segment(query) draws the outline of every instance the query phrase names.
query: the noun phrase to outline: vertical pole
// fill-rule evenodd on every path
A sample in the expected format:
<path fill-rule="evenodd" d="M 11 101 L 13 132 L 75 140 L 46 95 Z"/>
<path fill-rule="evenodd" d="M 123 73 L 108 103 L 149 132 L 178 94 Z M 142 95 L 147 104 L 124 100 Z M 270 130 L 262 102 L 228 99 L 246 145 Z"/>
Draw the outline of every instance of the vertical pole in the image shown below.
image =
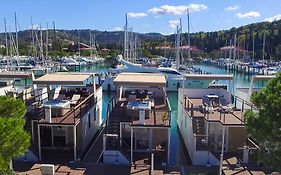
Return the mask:
<path fill-rule="evenodd" d="M 133 164 L 133 129 L 131 126 L 131 164 Z"/>
<path fill-rule="evenodd" d="M 17 57 L 19 55 L 18 50 L 18 33 L 17 24 L 17 20 L 16 11 L 15 13 L 15 25 L 16 39 L 16 44 L 15 42 L 16 46 L 15 44 L 16 50 Z"/>
<path fill-rule="evenodd" d="M 76 145 L 76 126 L 73 127 L 74 143 L 73 147 L 74 151 L 73 149 L 74 153 L 74 161 L 78 160 L 77 159 Z"/>
<path fill-rule="evenodd" d="M 10 55 L 9 54 L 9 53 L 8 50 L 9 52 L 8 47 L 9 47 L 8 44 L 8 38 L 7 29 L 6 22 L 6 18 L 4 18 L 4 22 L 5 34 L 6 50 L 6 56 Z"/>
<path fill-rule="evenodd" d="M 34 120 L 31 120 L 31 132 L 32 138 L 32 142 L 34 142 L 34 129 L 33 124 L 34 126 Z"/>
<path fill-rule="evenodd" d="M 255 52 L 255 33 L 253 31 L 253 44 L 252 48 L 253 46 L 252 51 L 252 60 L 254 60 Z"/>
<path fill-rule="evenodd" d="M 54 133 L 53 135 L 54 131 L 53 133 L 53 127 L 51 125 L 51 143 L 53 148 L 54 146 Z"/>
<path fill-rule="evenodd" d="M 48 33 L 48 23 L 47 23 L 46 36 L 46 60 L 48 60 L 48 36 L 49 38 Z"/>
<path fill-rule="evenodd" d="M 119 139 L 120 143 L 120 146 L 122 146 L 122 124 L 120 122 L 120 141 Z"/>
<path fill-rule="evenodd" d="M 154 175 L 154 153 L 152 153 L 151 156 L 151 175 Z"/>
<path fill-rule="evenodd" d="M 41 140 L 40 135 L 40 126 L 38 123 L 37 127 L 38 137 L 38 149 L 39 161 L 41 161 L 41 142 L 40 138 Z"/>
<path fill-rule="evenodd" d="M 103 138 L 103 154 L 105 152 L 106 148 L 106 135 L 104 133 Z"/>
<path fill-rule="evenodd" d="M 262 53 L 263 63 L 264 65 L 265 52 L 265 33 L 263 33 L 263 52 Z"/>
<path fill-rule="evenodd" d="M 223 161 L 224 147 L 225 133 L 225 128 L 223 125 L 222 138 L 222 145 L 220 157 L 220 164 L 219 171 L 219 175 L 222 175 L 222 167 Z"/>
<path fill-rule="evenodd" d="M 168 159 L 167 162 L 168 166 L 170 162 L 170 149 L 171 141 L 170 136 L 171 138 L 171 134 L 170 131 L 171 133 L 171 128 L 168 128 L 168 152 L 167 159 Z"/>

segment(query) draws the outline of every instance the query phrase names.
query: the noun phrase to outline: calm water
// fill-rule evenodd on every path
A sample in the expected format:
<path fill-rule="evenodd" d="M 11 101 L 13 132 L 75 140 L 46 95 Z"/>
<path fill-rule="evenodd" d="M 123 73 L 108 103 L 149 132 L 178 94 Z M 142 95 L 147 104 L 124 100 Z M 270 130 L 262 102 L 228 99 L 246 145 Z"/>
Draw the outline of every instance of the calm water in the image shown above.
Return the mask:
<path fill-rule="evenodd" d="M 177 98 L 177 93 L 175 92 L 169 92 L 168 95 L 169 101 L 172 109 L 171 128 L 171 136 L 170 159 L 170 163 L 172 166 L 187 165 L 188 163 L 188 158 L 184 156 L 184 148 L 182 143 L 181 142 L 178 129 L 177 126 L 177 107 L 178 103 Z M 241 87 L 249 87 L 250 82 L 251 80 L 251 76 L 246 75 L 239 73 L 228 71 L 224 69 L 218 68 L 214 66 L 203 64 L 197 64 L 193 67 L 197 67 L 202 69 L 203 71 L 212 73 L 213 74 L 233 74 L 234 76 L 234 88 Z M 107 105 L 109 101 L 113 96 L 114 98 L 115 93 L 111 93 L 109 94 L 105 92 L 103 94 L 103 118 L 105 121 L 106 117 Z M 102 72 L 106 70 L 108 68 L 105 66 L 96 66 L 92 67 L 83 67 L 75 71 L 88 72 Z M 266 82 L 255 82 L 254 88 L 255 87 L 261 87 L 265 86 Z M 229 82 L 227 82 L 222 81 L 218 83 L 223 83 L 227 84 Z"/>

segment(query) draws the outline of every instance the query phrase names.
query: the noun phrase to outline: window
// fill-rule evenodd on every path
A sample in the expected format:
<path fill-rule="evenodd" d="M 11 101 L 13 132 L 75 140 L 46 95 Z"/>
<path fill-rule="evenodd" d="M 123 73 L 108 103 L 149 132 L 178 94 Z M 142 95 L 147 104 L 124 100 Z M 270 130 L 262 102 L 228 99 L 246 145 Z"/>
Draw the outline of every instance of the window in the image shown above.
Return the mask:
<path fill-rule="evenodd" d="M 91 117 L 89 113 L 88 118 L 88 128 L 91 128 Z"/>
<path fill-rule="evenodd" d="M 172 70 L 161 70 L 162 73 L 164 73 L 176 75 L 182 75 L 180 73 Z"/>

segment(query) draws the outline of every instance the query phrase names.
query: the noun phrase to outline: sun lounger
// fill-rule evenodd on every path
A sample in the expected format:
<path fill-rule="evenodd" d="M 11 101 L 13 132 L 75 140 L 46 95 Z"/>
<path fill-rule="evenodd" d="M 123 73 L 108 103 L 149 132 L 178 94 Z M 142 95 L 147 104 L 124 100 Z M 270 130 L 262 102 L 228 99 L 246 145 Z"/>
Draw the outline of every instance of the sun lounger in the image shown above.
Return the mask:
<path fill-rule="evenodd" d="M 71 101 L 70 99 L 70 104 L 72 105 L 76 105 L 80 99 L 81 95 L 79 94 L 74 94 L 72 97 Z"/>

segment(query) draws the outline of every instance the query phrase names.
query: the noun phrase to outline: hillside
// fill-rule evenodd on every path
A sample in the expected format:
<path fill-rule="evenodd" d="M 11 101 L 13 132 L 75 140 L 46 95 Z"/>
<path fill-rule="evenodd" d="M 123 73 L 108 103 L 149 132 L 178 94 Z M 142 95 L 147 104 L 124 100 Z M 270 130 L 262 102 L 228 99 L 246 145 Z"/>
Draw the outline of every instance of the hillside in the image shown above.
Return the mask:
<path fill-rule="evenodd" d="M 237 45 L 243 49 L 251 51 L 253 43 L 253 33 L 254 35 L 256 57 L 261 57 L 262 51 L 262 37 L 264 32 L 266 35 L 266 58 L 281 58 L 281 21 L 275 21 L 271 23 L 269 22 L 256 23 L 232 29 L 212 32 L 199 32 L 191 34 L 191 45 L 194 45 L 206 53 L 213 53 L 221 47 L 228 46 L 231 38 L 233 43 L 235 32 L 237 35 Z M 93 30 L 91 31 L 95 36 L 96 44 L 101 48 L 105 48 L 122 50 L 123 40 L 123 31 L 101 31 Z M 162 53 L 154 49 L 158 46 L 164 45 L 165 37 L 168 44 L 173 45 L 175 35 L 165 36 L 159 33 L 148 33 L 144 34 L 140 33 L 135 33 L 141 42 L 144 49 L 155 55 Z M 78 41 L 78 30 L 56 30 L 55 34 L 53 30 L 48 30 L 49 36 L 49 43 L 55 45 L 54 42 L 59 44 L 59 48 L 65 47 L 71 43 Z M 19 32 L 19 48 L 27 48 L 32 43 L 31 38 L 31 31 L 29 30 Z M 89 45 L 90 37 L 90 29 L 80 30 L 80 41 Z M 5 33 L 0 33 L 0 45 L 5 44 Z M 183 43 L 186 44 L 187 33 L 183 34 Z M 43 36 L 46 36 L 46 31 L 43 31 Z M 37 31 L 38 39 L 40 31 Z"/>

